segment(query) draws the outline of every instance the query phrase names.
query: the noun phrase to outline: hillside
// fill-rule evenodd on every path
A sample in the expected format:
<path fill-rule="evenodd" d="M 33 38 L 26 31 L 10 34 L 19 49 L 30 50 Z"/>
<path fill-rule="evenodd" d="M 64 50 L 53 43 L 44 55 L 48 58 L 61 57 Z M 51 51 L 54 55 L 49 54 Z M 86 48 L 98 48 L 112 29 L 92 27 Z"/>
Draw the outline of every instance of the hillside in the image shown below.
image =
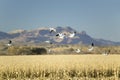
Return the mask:
<path fill-rule="evenodd" d="M 50 33 L 49 28 L 40 28 L 29 31 L 25 30 L 18 30 L 10 32 L 11 33 L 0 32 L 0 40 L 10 39 L 16 42 L 32 43 L 42 43 L 46 41 L 49 41 L 53 43 L 53 44 L 57 43 L 58 44 L 86 44 L 88 45 L 92 43 L 92 42 L 96 45 L 120 45 L 120 42 L 115 42 L 107 40 L 101 39 L 96 39 L 92 37 L 84 31 L 79 32 L 75 30 L 70 27 L 56 27 L 55 30 L 56 28 L 56 32 L 54 32 Z M 56 36 L 57 33 L 64 33 L 65 35 L 65 37 L 60 39 L 57 37 Z M 75 36 L 71 38 L 67 36 L 72 33 L 75 32 L 76 32 Z"/>

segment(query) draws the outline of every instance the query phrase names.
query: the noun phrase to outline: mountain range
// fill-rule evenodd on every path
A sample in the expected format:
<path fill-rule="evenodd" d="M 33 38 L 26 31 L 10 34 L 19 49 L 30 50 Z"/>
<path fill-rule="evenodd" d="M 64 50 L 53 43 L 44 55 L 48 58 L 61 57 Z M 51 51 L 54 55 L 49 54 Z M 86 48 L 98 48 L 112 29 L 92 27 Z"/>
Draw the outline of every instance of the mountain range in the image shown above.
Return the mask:
<path fill-rule="evenodd" d="M 16 30 L 8 33 L 0 31 L 0 40 L 7 40 L 5 39 L 9 40 L 9 39 L 16 42 L 31 43 L 42 43 L 46 41 L 49 41 L 56 44 L 82 44 L 91 45 L 89 44 L 94 43 L 96 45 L 120 45 L 120 42 L 116 42 L 108 40 L 101 39 L 97 39 L 92 37 L 89 35 L 84 31 L 79 32 L 70 27 L 55 27 L 56 31 L 57 32 L 54 32 L 50 33 L 49 28 L 40 28 L 32 30 Z M 62 39 L 57 38 L 56 35 L 58 33 L 63 33 L 68 35 L 73 32 L 74 32 L 75 30 L 76 34 L 73 38 L 66 37 Z"/>

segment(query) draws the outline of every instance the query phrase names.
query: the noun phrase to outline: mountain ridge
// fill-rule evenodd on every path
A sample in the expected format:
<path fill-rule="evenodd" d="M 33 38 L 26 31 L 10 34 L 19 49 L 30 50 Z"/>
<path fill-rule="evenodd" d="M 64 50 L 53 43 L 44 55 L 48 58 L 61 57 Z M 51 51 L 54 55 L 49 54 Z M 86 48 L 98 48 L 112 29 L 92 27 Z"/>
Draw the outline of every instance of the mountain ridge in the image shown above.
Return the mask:
<path fill-rule="evenodd" d="M 89 35 L 84 31 L 79 32 L 70 27 L 55 27 L 56 31 L 57 32 L 54 32 L 50 33 L 49 28 L 43 28 L 45 27 L 41 28 L 40 28 L 28 31 L 26 30 L 19 30 L 13 31 L 9 33 L 7 33 L 0 31 L 0 40 L 6 39 L 10 39 L 17 42 L 24 42 L 39 43 L 44 42 L 49 40 L 50 41 L 53 43 L 62 44 L 82 44 L 80 43 L 84 44 L 89 45 L 92 43 L 94 43 L 96 45 L 120 45 L 120 42 L 116 42 L 108 40 L 100 39 L 96 39 L 92 37 Z M 56 36 L 57 33 L 63 33 L 67 35 L 68 35 L 73 32 L 74 32 L 75 30 L 76 34 L 73 38 L 66 37 L 62 39 L 58 39 Z"/>

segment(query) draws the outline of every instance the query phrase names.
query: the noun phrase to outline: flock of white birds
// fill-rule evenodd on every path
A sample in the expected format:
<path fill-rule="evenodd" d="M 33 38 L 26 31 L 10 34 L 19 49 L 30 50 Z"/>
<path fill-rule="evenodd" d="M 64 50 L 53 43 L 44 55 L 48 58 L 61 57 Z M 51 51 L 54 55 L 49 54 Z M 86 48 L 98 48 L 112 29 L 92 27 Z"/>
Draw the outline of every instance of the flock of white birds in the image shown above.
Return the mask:
<path fill-rule="evenodd" d="M 64 39 L 64 37 L 67 37 L 71 38 L 75 37 L 76 33 L 76 31 L 74 31 L 68 35 L 67 35 L 64 33 L 57 33 L 56 29 L 54 28 L 49 28 L 50 34 L 54 32 L 56 33 L 56 37 L 60 39 Z M 88 52 L 90 52 L 94 50 L 94 43 L 91 43 L 90 47 L 88 48 Z M 8 47 L 12 46 L 12 41 L 10 39 L 7 45 Z M 76 53 L 80 53 L 82 51 L 80 49 L 76 49 L 75 51 Z M 51 44 L 53 43 L 49 40 L 47 40 L 44 42 Z M 107 55 L 107 53 L 103 53 L 103 55 Z M 49 51 L 50 51 L 50 50 L 49 49 Z"/>
<path fill-rule="evenodd" d="M 49 28 L 51 34 L 53 32 L 57 33 L 56 36 L 56 37 L 60 39 L 64 39 L 64 37 L 74 38 L 76 34 L 76 31 L 74 31 L 70 33 L 69 34 L 69 35 L 64 34 L 66 33 L 59 33 L 55 32 L 58 31 L 54 28 Z M 90 52 L 93 51 L 94 47 L 94 43 L 92 43 L 90 48 L 88 48 L 89 53 Z M 76 53 L 80 53 L 82 51 L 80 49 L 76 49 L 75 51 Z M 45 42 L 50 43 L 52 41 L 47 41 Z"/>

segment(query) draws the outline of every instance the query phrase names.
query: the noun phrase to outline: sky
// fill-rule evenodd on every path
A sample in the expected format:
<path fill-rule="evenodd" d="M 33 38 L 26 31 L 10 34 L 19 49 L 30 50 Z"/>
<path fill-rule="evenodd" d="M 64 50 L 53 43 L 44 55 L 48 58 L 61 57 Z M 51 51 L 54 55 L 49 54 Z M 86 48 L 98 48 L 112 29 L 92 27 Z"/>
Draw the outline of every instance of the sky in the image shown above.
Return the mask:
<path fill-rule="evenodd" d="M 9 32 L 10 32 L 17 29 L 23 29 L 27 30 L 36 29 L 42 27 L 55 27 L 59 26 L 64 27 L 69 26 L 78 31 L 78 32 L 85 31 L 92 37 L 100 39 L 98 38 L 115 41 L 120 41 L 120 0 L 0 0 L 0 31 Z"/>

